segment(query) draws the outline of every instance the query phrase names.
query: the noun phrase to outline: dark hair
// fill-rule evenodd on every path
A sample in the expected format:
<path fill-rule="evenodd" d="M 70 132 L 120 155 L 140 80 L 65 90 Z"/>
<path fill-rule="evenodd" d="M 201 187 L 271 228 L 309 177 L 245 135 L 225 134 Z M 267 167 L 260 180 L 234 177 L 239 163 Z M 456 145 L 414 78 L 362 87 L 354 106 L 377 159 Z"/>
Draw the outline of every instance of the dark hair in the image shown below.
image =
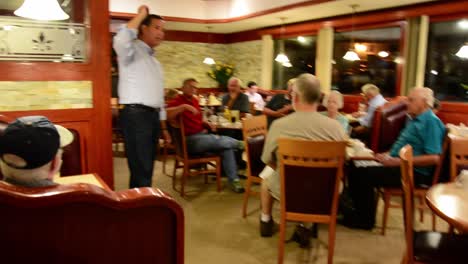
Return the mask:
<path fill-rule="evenodd" d="M 154 19 L 165 20 L 159 15 L 154 14 L 150 14 L 146 16 L 140 24 L 139 27 L 139 31 L 141 31 L 141 27 L 144 25 L 146 26 L 150 26 L 152 20 Z"/>
<path fill-rule="evenodd" d="M 256 86 L 257 84 L 257 83 L 253 81 L 249 81 L 251 82 L 248 82 L 247 87 L 251 88 L 252 86 Z"/>
<path fill-rule="evenodd" d="M 194 78 L 188 78 L 183 81 L 183 86 L 185 86 L 190 82 L 199 82 Z"/>

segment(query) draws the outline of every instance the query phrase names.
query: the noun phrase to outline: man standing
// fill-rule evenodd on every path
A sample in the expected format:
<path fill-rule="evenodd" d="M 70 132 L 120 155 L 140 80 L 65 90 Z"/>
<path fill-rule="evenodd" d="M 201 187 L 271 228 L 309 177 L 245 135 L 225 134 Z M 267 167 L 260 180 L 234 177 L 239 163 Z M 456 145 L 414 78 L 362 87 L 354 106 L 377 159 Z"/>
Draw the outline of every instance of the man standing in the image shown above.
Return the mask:
<path fill-rule="evenodd" d="M 375 223 L 376 203 L 374 187 L 392 187 L 396 188 L 401 186 L 401 178 L 399 152 L 402 147 L 408 144 L 413 147 L 414 157 L 414 178 L 415 186 L 431 186 L 434 166 L 439 160 L 439 155 L 442 151 L 443 140 L 445 133 L 445 126 L 440 120 L 432 111 L 434 99 L 432 90 L 428 88 L 414 88 L 409 95 L 408 113 L 412 118 L 407 124 L 400 134 L 398 138 L 391 148 L 389 153 L 376 154 L 375 159 L 381 163 L 377 166 L 365 167 L 360 167 L 357 161 L 352 168 L 348 176 L 350 193 L 354 203 L 355 211 L 353 214 L 345 215 L 344 224 L 350 227 L 369 229 L 373 228 Z"/>
<path fill-rule="evenodd" d="M 137 15 L 127 24 L 123 26 L 114 38 L 114 48 L 118 56 L 119 68 L 119 102 L 123 107 L 120 112 L 121 125 L 123 130 L 125 146 L 130 174 L 130 188 L 141 187 L 150 187 L 152 183 L 154 160 L 156 156 L 156 143 L 160 136 L 161 129 L 165 140 L 170 141 L 170 137 L 165 125 L 166 113 L 164 106 L 164 94 L 163 73 L 160 63 L 154 56 L 153 48 L 159 45 L 164 37 L 164 22 L 161 16 L 150 14 L 147 6 L 139 6 Z"/>
<path fill-rule="evenodd" d="M 321 97 L 321 93 L 320 84 L 317 78 L 311 74 L 301 74 L 296 80 L 292 88 L 291 97 L 292 105 L 295 112 L 287 116 L 274 121 L 271 126 L 267 136 L 261 159 L 266 164 L 275 169 L 278 168 L 276 153 L 278 147 L 277 138 L 297 138 L 306 140 L 329 141 L 344 141 L 347 137 L 338 121 L 329 118 L 317 112 L 317 108 Z M 260 230 L 261 236 L 267 237 L 272 236 L 274 223 L 271 215 L 273 199 L 280 200 L 280 179 L 279 172 L 276 171 L 263 180 L 261 186 L 261 207 Z"/>
<path fill-rule="evenodd" d="M 242 142 L 227 136 L 221 136 L 208 133 L 208 130 L 216 131 L 216 128 L 213 124 L 203 121 L 198 100 L 193 96 L 198 84 L 194 78 L 184 79 L 182 90 L 183 94 L 179 95 L 168 104 L 168 109 L 171 117 L 178 114 L 181 115 L 185 130 L 187 149 L 190 154 L 196 154 L 213 153 L 213 152 L 221 154 L 223 170 L 228 178 L 229 184 L 229 188 L 236 193 L 241 193 L 245 190 L 240 183 L 237 171 L 237 166 L 235 156 L 235 150 L 239 150 L 243 148 Z"/>

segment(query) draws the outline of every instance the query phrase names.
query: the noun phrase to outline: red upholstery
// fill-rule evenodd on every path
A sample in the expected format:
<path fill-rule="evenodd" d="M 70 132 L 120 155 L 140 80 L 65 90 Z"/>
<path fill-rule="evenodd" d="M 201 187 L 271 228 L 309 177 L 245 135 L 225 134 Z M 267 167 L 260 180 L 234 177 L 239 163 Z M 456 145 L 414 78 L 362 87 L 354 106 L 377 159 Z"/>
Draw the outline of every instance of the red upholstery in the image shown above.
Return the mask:
<path fill-rule="evenodd" d="M 396 97 L 395 99 L 378 108 L 375 112 L 374 117 L 372 123 L 371 141 L 370 148 L 375 152 L 381 152 L 388 151 L 393 143 L 395 142 L 405 125 L 407 117 L 407 108 L 406 97 Z"/>
<path fill-rule="evenodd" d="M 0 243 L 2 251 L 2 263 L 158 263 L 163 264 L 184 263 L 184 218 L 182 209 L 179 204 L 158 189 L 146 188 L 132 189 L 119 192 L 107 191 L 96 186 L 85 184 L 62 185 L 42 188 L 27 188 L 14 186 L 4 182 L 0 182 Z"/>

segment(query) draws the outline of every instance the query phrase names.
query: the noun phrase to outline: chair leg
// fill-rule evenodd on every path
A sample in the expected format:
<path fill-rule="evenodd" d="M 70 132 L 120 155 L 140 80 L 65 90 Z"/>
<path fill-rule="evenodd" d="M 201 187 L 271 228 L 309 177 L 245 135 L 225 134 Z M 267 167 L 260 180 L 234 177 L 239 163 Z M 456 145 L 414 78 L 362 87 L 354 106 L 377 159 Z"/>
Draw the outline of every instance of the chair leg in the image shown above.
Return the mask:
<path fill-rule="evenodd" d="M 246 184 L 246 187 L 244 195 L 242 211 L 242 217 L 245 218 L 247 214 L 247 208 L 248 200 L 250 195 L 251 189 L 251 180 L 250 176 L 248 176 Z"/>
<path fill-rule="evenodd" d="M 388 212 L 390 205 L 390 201 L 391 195 L 384 193 L 383 195 L 384 207 L 382 223 L 382 227 L 381 234 L 384 235 L 385 235 L 387 223 L 388 217 Z"/>
<path fill-rule="evenodd" d="M 175 159 L 174 164 L 173 172 L 172 181 L 172 186 L 175 191 L 176 189 L 176 171 L 179 165 L 179 163 L 177 159 Z"/>
<path fill-rule="evenodd" d="M 165 141 L 163 148 L 162 164 L 162 168 L 163 174 L 166 174 L 166 169 L 167 153 L 167 144 Z"/>
<path fill-rule="evenodd" d="M 285 237 L 286 221 L 284 217 L 285 216 L 282 216 L 280 222 L 279 234 L 278 255 L 278 264 L 282 264 L 284 260 L 284 253 Z"/>
<path fill-rule="evenodd" d="M 189 172 L 189 165 L 184 163 L 183 172 L 181 180 L 181 197 L 184 197 L 185 195 L 185 186 L 186 182 Z"/>
<path fill-rule="evenodd" d="M 436 231 L 436 217 L 434 213 L 430 213 L 432 214 L 432 230 L 435 231 Z"/>
<path fill-rule="evenodd" d="M 222 188 L 221 183 L 221 164 L 220 159 L 216 164 L 216 175 L 217 187 L 217 191 L 220 192 Z"/>
<path fill-rule="evenodd" d="M 420 209 L 419 207 L 420 218 L 420 222 L 424 222 L 424 211 L 425 201 L 423 196 L 419 196 L 418 199 L 419 197 L 419 201 Z"/>
<path fill-rule="evenodd" d="M 336 216 L 335 218 L 329 225 L 329 236 L 328 255 L 328 264 L 332 264 L 333 263 L 334 249 L 335 242 L 336 228 Z"/>

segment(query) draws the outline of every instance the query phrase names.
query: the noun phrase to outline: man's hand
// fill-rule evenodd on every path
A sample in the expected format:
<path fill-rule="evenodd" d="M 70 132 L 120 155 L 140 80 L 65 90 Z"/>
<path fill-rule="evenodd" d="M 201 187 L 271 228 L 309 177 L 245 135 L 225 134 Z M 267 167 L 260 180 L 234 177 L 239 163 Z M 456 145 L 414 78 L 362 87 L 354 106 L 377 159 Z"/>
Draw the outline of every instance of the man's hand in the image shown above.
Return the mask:
<path fill-rule="evenodd" d="M 208 124 L 209 128 L 212 132 L 216 132 L 217 130 L 217 128 L 215 124 L 208 122 L 205 123 Z"/>
<path fill-rule="evenodd" d="M 138 11 L 138 15 L 141 15 L 145 17 L 149 14 L 149 10 L 148 6 L 144 5 L 140 5 L 142 6 L 139 6 L 137 13 Z"/>
<path fill-rule="evenodd" d="M 392 157 L 386 153 L 378 153 L 380 154 L 376 154 L 375 159 L 379 162 L 383 164 L 385 166 L 391 167 L 394 166 L 399 166 L 400 164 L 400 159 L 395 157 Z"/>
<path fill-rule="evenodd" d="M 357 118 L 362 116 L 365 115 L 364 113 L 360 112 L 355 112 L 351 114 L 353 117 Z"/>
<path fill-rule="evenodd" d="M 184 105 L 184 111 L 189 111 L 193 113 L 194 114 L 198 114 L 199 112 L 196 108 L 188 104 L 184 104 L 183 107 Z"/>
<path fill-rule="evenodd" d="M 164 140 L 166 143 L 170 143 L 172 142 L 171 137 L 168 131 L 166 130 L 168 129 L 163 129 L 162 131 L 162 135 Z"/>

